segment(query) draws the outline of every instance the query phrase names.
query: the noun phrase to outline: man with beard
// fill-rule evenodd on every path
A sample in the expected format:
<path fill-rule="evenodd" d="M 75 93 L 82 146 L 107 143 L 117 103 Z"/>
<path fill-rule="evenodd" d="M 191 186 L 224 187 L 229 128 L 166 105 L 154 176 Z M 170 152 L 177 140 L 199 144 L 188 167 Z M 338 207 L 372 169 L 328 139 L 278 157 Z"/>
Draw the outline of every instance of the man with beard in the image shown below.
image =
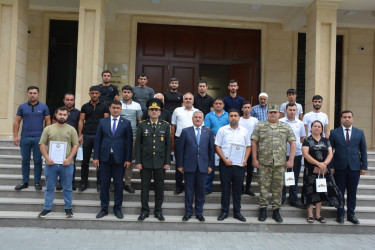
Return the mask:
<path fill-rule="evenodd" d="M 81 192 L 87 189 L 88 182 L 89 164 L 93 148 L 94 148 L 95 137 L 99 123 L 100 119 L 104 118 L 109 116 L 109 112 L 108 107 L 99 101 L 100 94 L 99 90 L 97 86 L 92 86 L 89 91 L 90 101 L 82 106 L 81 111 L 80 118 L 78 126 L 78 130 L 79 142 L 83 144 L 83 158 L 81 168 L 81 184 L 79 190 Z M 97 191 L 100 192 L 100 175 L 98 170 L 97 173 Z"/>
<path fill-rule="evenodd" d="M 239 125 L 240 113 L 237 109 L 229 110 L 229 124 L 219 129 L 215 141 L 215 148 L 216 152 L 220 158 L 219 169 L 222 192 L 221 201 L 221 213 L 217 220 L 222 221 L 228 217 L 229 212 L 231 191 L 233 195 L 233 217 L 243 222 L 247 221 L 240 212 L 241 206 L 241 198 L 242 188 L 246 167 L 245 169 L 246 163 L 251 151 L 251 144 L 249 135 L 247 129 Z M 241 165 L 234 164 L 230 159 L 231 149 L 234 144 L 240 144 L 246 148 L 243 161 Z"/>
<path fill-rule="evenodd" d="M 44 194 L 44 199 L 45 199 L 43 211 L 37 216 L 40 218 L 45 218 L 51 211 L 54 198 L 54 193 L 57 177 L 60 178 L 63 190 L 63 196 L 65 203 L 65 207 L 66 217 L 69 218 L 73 217 L 72 206 L 73 195 L 72 188 L 73 166 L 73 159 L 78 149 L 78 138 L 76 130 L 71 126 L 65 123 L 68 117 L 68 112 L 65 107 L 61 107 L 56 110 L 55 115 L 57 122 L 45 128 L 42 134 L 39 144 L 41 153 L 45 159 L 46 163 L 44 171 L 46 182 L 46 188 Z M 58 160 L 53 159 L 53 154 L 49 155 L 49 151 L 53 150 L 55 148 L 65 147 L 66 153 L 63 162 L 54 162 Z M 53 147 L 51 141 L 55 145 Z M 48 151 L 46 150 L 48 145 Z"/>
<path fill-rule="evenodd" d="M 267 117 L 268 105 L 267 106 L 268 99 L 268 95 L 265 93 L 260 93 L 258 98 L 259 102 L 259 104 L 252 107 L 252 110 L 250 114 L 253 117 L 257 118 L 259 122 L 260 121 L 264 121 L 268 119 Z"/>
<path fill-rule="evenodd" d="M 177 90 L 179 86 L 179 82 L 177 78 L 171 78 L 169 82 L 169 92 L 164 93 L 164 101 L 165 105 L 164 108 L 170 112 L 172 114 L 176 108 L 181 107 L 181 105 L 183 101 L 183 95 L 179 92 Z"/>
<path fill-rule="evenodd" d="M 304 115 L 303 120 L 303 122 L 305 126 L 305 130 L 309 132 L 307 136 L 311 135 L 311 124 L 315 121 L 317 120 L 321 122 L 324 127 L 323 134 L 324 137 L 329 138 L 328 120 L 328 116 L 324 113 L 320 111 L 323 101 L 323 97 L 319 95 L 315 95 L 312 99 L 313 111 L 310 112 Z"/>
<path fill-rule="evenodd" d="M 66 93 L 63 100 L 64 106 L 67 110 L 68 112 L 68 116 L 66 122 L 69 125 L 75 128 L 78 134 L 78 124 L 80 116 L 80 111 L 74 107 L 75 103 L 75 97 L 74 95 L 70 93 Z M 76 169 L 75 162 L 75 156 L 74 158 L 74 162 L 73 167 L 74 165 L 72 184 L 72 189 L 76 191 L 75 178 L 75 173 Z M 58 183 L 56 186 L 56 190 L 62 190 L 61 182 L 60 179 Z M 57 123 L 57 121 L 54 113 L 52 120 L 52 124 Z"/>
<path fill-rule="evenodd" d="M 97 86 L 99 90 L 100 94 L 99 101 L 102 103 L 107 105 L 108 106 L 110 101 L 115 100 L 119 100 L 119 92 L 116 86 L 110 84 L 111 78 L 111 72 L 108 70 L 104 70 L 102 73 L 102 83 L 98 85 Z"/>
<path fill-rule="evenodd" d="M 237 94 L 238 88 L 239 88 L 237 80 L 233 79 L 229 81 L 228 90 L 230 91 L 229 95 L 223 98 L 224 104 L 224 108 L 227 112 L 232 109 L 238 110 L 240 112 L 242 107 L 242 103 L 246 100 L 244 98 L 238 95 Z"/>
<path fill-rule="evenodd" d="M 213 110 L 213 107 L 214 99 L 209 95 L 207 93 L 208 86 L 206 81 L 204 80 L 200 80 L 198 84 L 198 92 L 195 96 L 194 94 L 194 107 L 198 109 L 203 112 L 204 116 L 206 116 L 209 112 Z"/>

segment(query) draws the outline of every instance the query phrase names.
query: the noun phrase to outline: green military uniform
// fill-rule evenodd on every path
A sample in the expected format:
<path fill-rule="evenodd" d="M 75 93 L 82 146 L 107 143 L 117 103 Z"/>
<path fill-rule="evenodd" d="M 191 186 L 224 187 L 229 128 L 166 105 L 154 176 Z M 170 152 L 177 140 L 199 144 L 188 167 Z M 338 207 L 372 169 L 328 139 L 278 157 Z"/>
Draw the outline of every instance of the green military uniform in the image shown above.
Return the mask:
<path fill-rule="evenodd" d="M 170 165 L 171 142 L 170 139 L 170 126 L 166 121 L 158 120 L 155 125 L 155 130 L 153 127 L 152 121 L 148 119 L 140 122 L 138 127 L 135 148 L 135 164 L 142 164 L 141 177 L 141 194 L 142 212 L 149 214 L 149 208 L 148 203 L 149 197 L 149 193 L 152 175 L 154 175 L 155 203 L 155 213 L 161 213 L 161 208 L 163 200 L 164 182 L 164 171 L 163 169 L 164 165 Z"/>
<path fill-rule="evenodd" d="M 269 189 L 271 188 L 272 196 L 272 205 L 273 209 L 279 209 L 281 206 L 282 189 L 284 185 L 284 177 L 287 147 L 286 142 L 295 141 L 296 140 L 292 129 L 288 124 L 280 122 L 272 124 L 267 120 L 258 123 L 254 129 L 251 139 L 258 142 L 258 152 L 257 150 L 259 164 L 258 181 L 260 188 L 260 193 L 259 202 L 260 208 L 266 208 L 268 204 Z"/>

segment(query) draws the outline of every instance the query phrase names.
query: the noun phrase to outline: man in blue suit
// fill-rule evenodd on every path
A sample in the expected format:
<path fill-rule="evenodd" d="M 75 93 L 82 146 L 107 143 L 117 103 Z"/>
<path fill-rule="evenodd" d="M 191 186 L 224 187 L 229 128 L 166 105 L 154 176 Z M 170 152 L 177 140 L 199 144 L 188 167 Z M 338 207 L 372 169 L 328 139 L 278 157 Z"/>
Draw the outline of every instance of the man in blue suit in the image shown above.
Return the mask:
<path fill-rule="evenodd" d="M 183 129 L 179 141 L 177 148 L 179 157 L 177 159 L 178 170 L 184 174 L 185 184 L 185 214 L 182 219 L 184 221 L 188 221 L 191 217 L 193 213 L 193 208 L 192 204 L 194 195 L 195 195 L 195 212 L 196 218 L 200 221 L 206 221 L 202 214 L 203 214 L 203 208 L 205 200 L 205 186 L 207 174 L 211 172 L 214 165 L 214 136 L 212 130 L 209 129 L 202 126 L 204 118 L 204 116 L 202 112 L 198 110 L 193 113 L 193 126 Z"/>
<path fill-rule="evenodd" d="M 118 219 L 122 219 L 123 215 L 121 209 L 123 198 L 123 179 L 125 168 L 131 167 L 132 150 L 133 136 L 130 121 L 120 117 L 122 106 L 121 102 L 113 99 L 110 103 L 109 109 L 111 116 L 100 120 L 95 139 L 93 159 L 93 163 L 96 168 L 99 168 L 101 180 L 101 189 L 100 193 L 101 207 L 101 211 L 97 214 L 96 218 L 101 218 L 108 215 L 109 197 L 110 182 L 112 177 L 113 179 L 115 189 L 114 194 L 114 205 L 113 210 L 115 215 Z"/>
<path fill-rule="evenodd" d="M 335 181 L 344 198 L 345 188 L 347 192 L 347 220 L 355 224 L 360 224 L 359 220 L 355 217 L 356 197 L 357 187 L 359 182 L 360 176 L 366 174 L 367 170 L 367 156 L 366 143 L 363 131 L 352 126 L 353 120 L 353 115 L 352 111 L 346 110 L 341 113 L 341 120 L 342 126 L 331 131 L 329 139 L 332 147 L 335 151 L 332 163 Z M 345 212 L 344 208 L 337 208 L 337 223 L 344 223 L 344 216 Z"/>

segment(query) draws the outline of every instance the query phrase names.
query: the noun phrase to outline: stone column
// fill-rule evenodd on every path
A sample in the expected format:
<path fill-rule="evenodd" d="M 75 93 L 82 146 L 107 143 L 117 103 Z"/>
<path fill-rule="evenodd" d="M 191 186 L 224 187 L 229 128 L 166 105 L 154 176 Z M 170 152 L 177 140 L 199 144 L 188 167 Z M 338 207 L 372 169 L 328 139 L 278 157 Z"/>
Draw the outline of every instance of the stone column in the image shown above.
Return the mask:
<path fill-rule="evenodd" d="M 27 47 L 28 25 L 28 18 L 29 0 L 0 0 L 0 85 L 0 137 L 5 138 L 12 138 L 12 126 L 18 106 L 26 100 L 26 69 Z"/>
<path fill-rule="evenodd" d="M 105 26 L 106 17 L 105 16 L 105 0 L 80 0 L 79 17 L 78 43 L 77 54 L 76 92 L 76 107 L 79 108 L 85 103 L 89 101 L 88 91 L 91 86 L 101 83 L 101 72 L 103 71 L 104 59 Z"/>
<path fill-rule="evenodd" d="M 312 96 L 318 94 L 323 97 L 323 105 L 321 111 L 327 114 L 329 119 L 329 128 L 333 128 L 334 120 L 335 92 L 335 70 L 336 48 L 337 9 L 342 0 L 315 0 L 306 10 L 307 17 L 306 30 L 306 95 L 305 93 L 306 112 L 312 109 L 311 102 Z"/>

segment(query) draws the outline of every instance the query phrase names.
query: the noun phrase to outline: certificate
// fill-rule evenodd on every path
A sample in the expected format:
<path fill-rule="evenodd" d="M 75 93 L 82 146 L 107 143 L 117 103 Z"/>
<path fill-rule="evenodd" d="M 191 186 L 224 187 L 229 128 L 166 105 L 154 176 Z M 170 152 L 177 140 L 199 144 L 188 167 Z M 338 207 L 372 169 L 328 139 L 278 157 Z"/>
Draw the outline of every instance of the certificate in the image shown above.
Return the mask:
<path fill-rule="evenodd" d="M 67 142 L 54 141 L 50 141 L 49 148 L 49 156 L 55 164 L 62 164 L 66 157 L 67 143 Z"/>
<path fill-rule="evenodd" d="M 242 166 L 243 164 L 244 159 L 246 150 L 246 146 L 241 144 L 236 144 L 232 143 L 230 144 L 229 155 L 229 159 L 233 164 L 234 165 Z"/>

